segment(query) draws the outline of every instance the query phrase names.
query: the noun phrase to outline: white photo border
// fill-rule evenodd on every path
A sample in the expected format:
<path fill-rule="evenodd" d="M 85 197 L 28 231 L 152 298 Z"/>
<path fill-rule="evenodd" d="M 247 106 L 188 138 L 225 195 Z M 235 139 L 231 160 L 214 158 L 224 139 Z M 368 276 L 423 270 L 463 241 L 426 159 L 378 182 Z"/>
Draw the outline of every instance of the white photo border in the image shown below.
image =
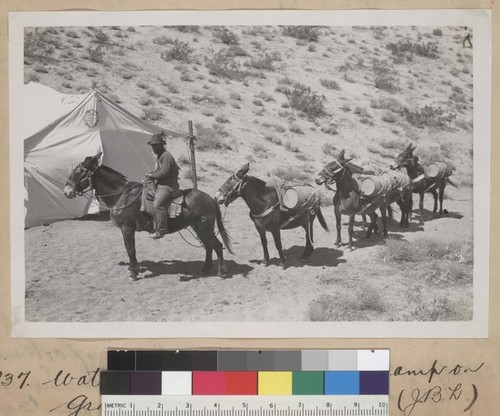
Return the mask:
<path fill-rule="evenodd" d="M 72 12 L 9 12 L 9 67 L 10 179 L 12 336 L 17 337 L 52 338 L 314 338 L 488 338 L 490 234 L 490 175 L 492 72 L 492 43 L 491 10 L 435 9 L 429 10 L 267 11 L 186 11 Z M 465 322 L 223 322 L 166 322 L 162 323 L 140 322 L 104 322 L 86 323 L 26 322 L 25 317 L 24 189 L 22 165 L 24 148 L 21 140 L 12 140 L 18 136 L 19 92 L 23 84 L 23 52 L 24 28 L 31 26 L 86 26 L 195 25 L 217 25 L 228 26 L 227 21 L 234 25 L 270 25 L 381 26 L 472 26 L 474 37 L 473 62 L 474 104 L 473 117 L 474 189 L 474 239 L 473 320 Z"/>

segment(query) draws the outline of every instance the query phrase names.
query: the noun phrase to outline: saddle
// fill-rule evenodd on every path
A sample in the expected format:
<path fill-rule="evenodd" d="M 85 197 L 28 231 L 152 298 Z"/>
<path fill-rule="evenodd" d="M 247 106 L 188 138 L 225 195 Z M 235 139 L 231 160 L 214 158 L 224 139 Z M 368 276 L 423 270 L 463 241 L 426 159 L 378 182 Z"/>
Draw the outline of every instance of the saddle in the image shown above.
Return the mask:
<path fill-rule="evenodd" d="M 171 199 L 167 202 L 166 206 L 169 219 L 170 218 L 175 218 L 181 215 L 182 211 L 182 206 L 184 198 L 186 191 L 181 189 L 177 189 L 174 193 Z M 147 182 L 144 186 L 143 192 L 146 193 L 146 198 L 147 203 L 145 207 L 146 212 L 153 216 L 153 203 L 155 198 L 156 188 L 153 183 L 149 184 Z"/>

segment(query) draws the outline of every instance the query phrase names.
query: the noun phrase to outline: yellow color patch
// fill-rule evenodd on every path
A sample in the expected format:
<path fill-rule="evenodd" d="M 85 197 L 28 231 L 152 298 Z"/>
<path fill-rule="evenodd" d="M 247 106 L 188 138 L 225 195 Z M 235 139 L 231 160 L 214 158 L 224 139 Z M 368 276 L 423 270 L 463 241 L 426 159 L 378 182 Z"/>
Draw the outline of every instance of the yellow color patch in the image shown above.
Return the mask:
<path fill-rule="evenodd" d="M 292 395 L 292 372 L 282 371 L 272 371 L 268 372 L 264 371 L 258 373 L 258 395 Z"/>

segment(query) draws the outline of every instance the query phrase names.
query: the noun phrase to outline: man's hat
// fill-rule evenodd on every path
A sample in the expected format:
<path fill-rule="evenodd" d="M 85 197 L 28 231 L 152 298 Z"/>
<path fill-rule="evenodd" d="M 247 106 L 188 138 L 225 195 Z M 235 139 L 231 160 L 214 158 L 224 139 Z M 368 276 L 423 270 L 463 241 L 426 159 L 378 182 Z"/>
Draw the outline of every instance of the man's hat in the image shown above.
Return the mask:
<path fill-rule="evenodd" d="M 164 144 L 166 143 L 163 132 L 162 133 L 154 134 L 151 139 L 147 144 L 149 145 L 160 144 Z"/>

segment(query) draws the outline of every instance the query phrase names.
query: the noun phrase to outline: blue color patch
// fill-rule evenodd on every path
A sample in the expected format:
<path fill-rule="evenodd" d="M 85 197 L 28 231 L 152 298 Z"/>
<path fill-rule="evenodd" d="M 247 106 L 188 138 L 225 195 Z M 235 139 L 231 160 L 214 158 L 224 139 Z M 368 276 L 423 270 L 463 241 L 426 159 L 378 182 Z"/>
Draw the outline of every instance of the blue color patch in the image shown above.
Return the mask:
<path fill-rule="evenodd" d="M 356 395 L 360 394 L 360 375 L 358 371 L 329 371 L 325 373 L 325 395 Z"/>

